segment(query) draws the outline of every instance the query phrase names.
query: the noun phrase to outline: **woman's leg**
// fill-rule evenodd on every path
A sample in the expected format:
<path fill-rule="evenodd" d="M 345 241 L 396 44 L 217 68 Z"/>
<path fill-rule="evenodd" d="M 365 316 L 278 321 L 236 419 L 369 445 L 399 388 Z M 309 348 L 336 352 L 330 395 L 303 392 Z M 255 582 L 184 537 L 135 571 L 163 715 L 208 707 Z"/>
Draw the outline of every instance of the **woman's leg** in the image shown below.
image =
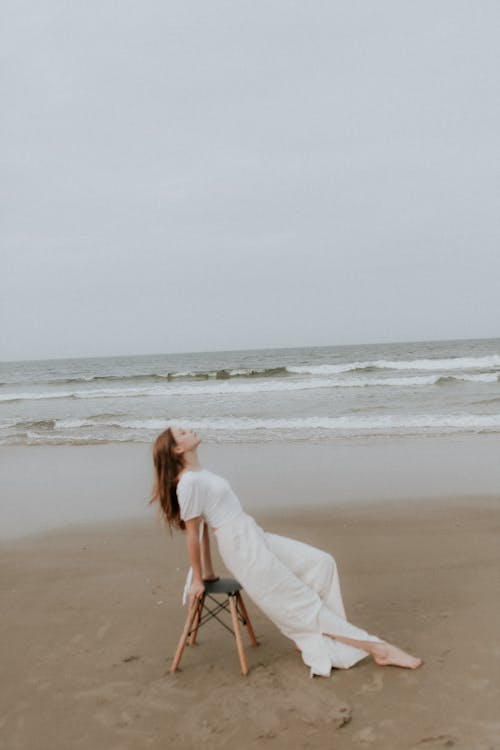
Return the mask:
<path fill-rule="evenodd" d="M 275 534 L 265 533 L 266 540 L 272 551 L 307 585 L 317 592 L 328 609 L 336 615 L 346 619 L 336 562 L 330 554 L 312 546 Z M 359 660 L 359 651 L 370 654 L 378 665 L 392 665 L 415 669 L 420 666 L 421 660 L 392 645 L 380 640 L 368 641 L 326 631 L 322 633 L 336 641 L 351 647 L 353 651 L 342 649 L 342 658 L 348 662 L 350 657 L 355 659 L 354 663 Z M 320 614 L 321 625 L 330 630 L 339 622 L 331 618 L 329 614 L 323 610 Z M 351 624 L 348 632 L 353 633 Z"/>
<path fill-rule="evenodd" d="M 419 667 L 422 663 L 421 659 L 413 656 L 393 645 L 385 642 L 375 642 L 361 641 L 327 633 L 323 633 L 332 639 L 353 647 L 357 649 L 361 649 L 369 653 L 377 664 L 383 666 L 391 665 L 414 669 Z"/>
<path fill-rule="evenodd" d="M 265 532 L 265 536 L 268 546 L 285 565 L 308 586 L 316 592 L 327 607 L 335 614 L 345 619 L 346 615 L 341 592 L 338 570 L 335 560 L 331 554 L 310 545 L 282 536 Z"/>
<path fill-rule="evenodd" d="M 299 646 L 303 659 L 311 668 L 311 674 L 328 675 L 332 666 L 348 668 L 368 655 L 367 651 L 345 643 L 335 642 L 322 634 L 327 633 L 336 634 L 362 642 L 375 641 L 381 643 L 380 639 L 346 621 L 342 608 L 342 614 L 336 614 L 324 602 L 317 591 L 301 579 L 292 568 L 305 575 L 302 568 L 304 548 L 302 543 L 291 540 L 271 540 L 251 517 L 246 516 L 233 525 L 221 527 L 217 533 L 220 553 L 227 567 L 240 582 L 250 597 L 281 630 Z M 286 546 L 286 565 L 275 552 L 279 544 L 282 553 Z M 311 547 L 305 553 L 310 554 Z"/>

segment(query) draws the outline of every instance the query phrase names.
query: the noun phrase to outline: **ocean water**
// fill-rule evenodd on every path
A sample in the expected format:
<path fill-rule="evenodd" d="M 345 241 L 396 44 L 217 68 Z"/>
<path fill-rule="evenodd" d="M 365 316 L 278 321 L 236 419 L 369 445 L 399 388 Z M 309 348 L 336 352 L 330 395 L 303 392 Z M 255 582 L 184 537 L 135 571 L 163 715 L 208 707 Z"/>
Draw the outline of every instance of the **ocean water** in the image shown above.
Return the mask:
<path fill-rule="evenodd" d="M 372 436 L 500 432 L 500 339 L 253 350 L 80 359 L 10 362 L 0 364 L 0 444 L 82 444 L 116 442 L 149 442 L 169 424 L 192 427 L 201 433 L 205 442 L 326 441 Z"/>

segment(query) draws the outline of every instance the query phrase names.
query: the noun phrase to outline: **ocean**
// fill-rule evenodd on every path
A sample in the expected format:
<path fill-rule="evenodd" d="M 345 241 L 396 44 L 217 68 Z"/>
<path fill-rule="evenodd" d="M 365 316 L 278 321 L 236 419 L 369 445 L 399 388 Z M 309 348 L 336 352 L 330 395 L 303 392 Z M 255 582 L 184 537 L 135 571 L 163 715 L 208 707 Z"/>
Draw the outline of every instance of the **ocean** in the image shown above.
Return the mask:
<path fill-rule="evenodd" d="M 251 350 L 10 362 L 0 363 L 0 444 L 86 444 L 120 442 L 149 442 L 168 425 L 189 426 L 199 431 L 206 443 L 234 443 L 353 440 L 362 437 L 500 432 L 500 339 L 471 340 Z"/>

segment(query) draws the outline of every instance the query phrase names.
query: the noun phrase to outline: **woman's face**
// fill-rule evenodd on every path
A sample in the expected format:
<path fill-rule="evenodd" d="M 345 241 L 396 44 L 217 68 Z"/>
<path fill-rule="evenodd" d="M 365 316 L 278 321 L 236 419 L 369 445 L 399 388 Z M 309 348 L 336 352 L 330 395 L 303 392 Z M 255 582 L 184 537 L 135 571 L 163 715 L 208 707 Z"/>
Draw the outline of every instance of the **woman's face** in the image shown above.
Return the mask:
<path fill-rule="evenodd" d="M 171 432 L 174 438 L 176 444 L 177 450 L 179 454 L 195 449 L 202 441 L 201 437 L 192 429 L 176 428 L 171 428 Z"/>

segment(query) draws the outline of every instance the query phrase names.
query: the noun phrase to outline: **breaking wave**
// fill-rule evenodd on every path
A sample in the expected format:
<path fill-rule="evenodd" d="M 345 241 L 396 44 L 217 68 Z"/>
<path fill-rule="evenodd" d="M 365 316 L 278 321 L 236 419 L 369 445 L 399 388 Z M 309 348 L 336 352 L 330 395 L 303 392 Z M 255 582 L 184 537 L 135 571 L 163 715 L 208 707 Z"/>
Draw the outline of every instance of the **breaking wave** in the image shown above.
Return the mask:
<path fill-rule="evenodd" d="M 500 354 L 481 357 L 462 357 L 439 359 L 389 360 L 384 359 L 337 364 L 291 366 L 287 368 L 290 373 L 320 375 L 336 374 L 360 370 L 384 370 L 388 369 L 401 370 L 432 370 L 436 371 L 449 370 L 490 369 L 500 368 Z"/>
<path fill-rule="evenodd" d="M 459 415 L 455 414 L 427 415 L 392 415 L 286 418 L 208 418 L 174 421 L 175 426 L 187 426 L 202 430 L 218 439 L 217 435 L 230 441 L 239 435 L 252 439 L 252 433 L 260 439 L 279 435 L 313 437 L 317 435 L 343 436 L 350 435 L 384 435 L 463 432 L 500 432 L 500 413 L 489 415 Z M 152 418 L 144 419 L 88 419 L 42 420 L 15 423 L 15 432 L 0 438 L 0 443 L 10 442 L 68 444 L 86 444 L 111 442 L 149 442 L 155 434 L 169 426 L 168 420 Z"/>
<path fill-rule="evenodd" d="M 168 397 L 197 395 L 256 394 L 262 392 L 279 392 L 326 388 L 353 388 L 392 387 L 411 388 L 417 386 L 427 386 L 452 384 L 461 381 L 468 382 L 489 383 L 498 382 L 500 373 L 477 373 L 475 374 L 445 375 L 421 375 L 397 377 L 365 377 L 357 376 L 341 378 L 314 378 L 291 380 L 262 381 L 250 383 L 225 381 L 208 383 L 192 383 L 164 385 L 154 385 L 138 387 L 109 388 L 35 392 L 21 392 L 0 395 L 0 402 L 61 399 L 135 398 L 153 396 L 163 396 Z"/>

